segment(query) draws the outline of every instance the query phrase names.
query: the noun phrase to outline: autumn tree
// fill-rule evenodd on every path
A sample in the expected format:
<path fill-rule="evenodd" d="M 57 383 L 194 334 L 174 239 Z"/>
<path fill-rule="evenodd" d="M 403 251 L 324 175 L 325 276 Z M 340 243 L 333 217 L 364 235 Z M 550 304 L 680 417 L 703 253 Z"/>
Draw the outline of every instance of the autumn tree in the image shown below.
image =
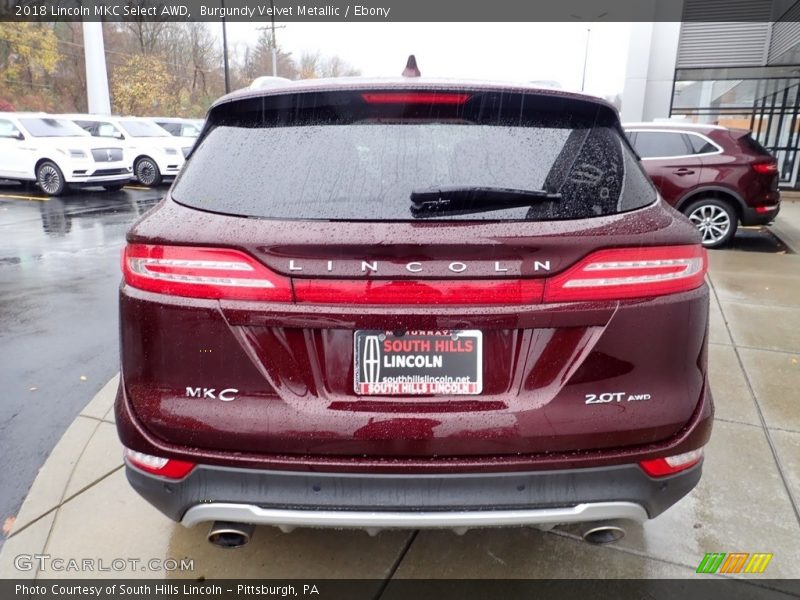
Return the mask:
<path fill-rule="evenodd" d="M 172 81 L 163 62 L 156 57 L 145 55 L 131 55 L 114 69 L 112 77 L 112 107 L 115 112 L 121 114 L 145 115 L 172 114 L 177 110 Z"/>
<path fill-rule="evenodd" d="M 23 22 L 0 22 L 0 80 L 3 84 L 1 89 L 7 90 L 6 94 L 13 97 L 1 98 L 7 101 L 15 100 L 32 95 L 37 97 L 31 108 L 43 109 L 52 98 L 49 82 L 49 77 L 56 69 L 59 58 L 59 54 L 56 39 L 51 26 L 43 23 Z"/>
<path fill-rule="evenodd" d="M 106 58 L 112 96 L 112 108 L 117 112 L 141 115 L 203 116 L 213 100 L 224 93 L 224 76 L 219 25 L 210 23 L 167 22 L 149 18 L 122 22 L 103 23 Z M 21 110 L 46 110 L 52 112 L 83 112 L 87 110 L 86 80 L 82 28 L 81 22 L 36 23 L 0 22 L 0 101 Z M 233 48 L 230 56 L 231 80 L 234 89 L 246 86 L 259 76 L 273 75 L 272 58 L 274 41 L 270 27 L 261 27 L 254 43 Z M 338 56 L 325 56 L 322 52 L 306 53 L 298 59 L 276 45 L 277 75 L 291 79 L 346 76 L 360 73 Z M 141 0 L 153 5 L 160 0 Z"/>
<path fill-rule="evenodd" d="M 82 24 L 78 22 L 65 22 L 55 23 L 54 30 L 60 49 L 60 58 L 56 69 L 52 76 L 53 95 L 58 99 L 58 110 L 72 112 L 86 112 L 88 108 L 85 63 L 83 44 Z"/>

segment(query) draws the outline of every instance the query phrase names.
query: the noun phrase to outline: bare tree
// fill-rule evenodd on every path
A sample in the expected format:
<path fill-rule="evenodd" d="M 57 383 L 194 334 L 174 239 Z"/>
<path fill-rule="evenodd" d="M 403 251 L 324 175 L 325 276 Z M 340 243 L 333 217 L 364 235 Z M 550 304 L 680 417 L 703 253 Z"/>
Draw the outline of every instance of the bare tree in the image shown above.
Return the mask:
<path fill-rule="evenodd" d="M 122 26 L 130 33 L 131 38 L 139 52 L 145 55 L 154 53 L 165 31 L 169 27 L 169 22 L 146 20 L 142 17 L 137 20 L 125 21 Z"/>
<path fill-rule="evenodd" d="M 324 61 L 321 68 L 322 77 L 334 77 L 353 76 L 360 75 L 360 70 L 354 68 L 348 63 L 338 56 L 332 56 Z"/>
<path fill-rule="evenodd" d="M 243 66 L 243 71 L 246 80 L 251 80 L 259 76 L 270 75 L 275 75 L 292 79 L 297 78 L 298 73 L 297 67 L 291 53 L 285 52 L 277 47 L 277 73 L 272 72 L 272 48 L 273 40 L 269 28 L 262 26 L 255 45 L 245 54 L 245 62 Z"/>
<path fill-rule="evenodd" d="M 323 57 L 320 52 L 311 53 L 307 52 L 301 55 L 298 74 L 300 79 L 311 79 L 323 77 L 335 77 L 359 75 L 360 71 L 354 68 L 345 61 L 340 56 Z"/>
<path fill-rule="evenodd" d="M 320 59 L 320 52 L 313 53 L 305 52 L 301 55 L 299 69 L 299 79 L 311 79 L 319 77 Z"/>
<path fill-rule="evenodd" d="M 205 96 L 208 92 L 208 78 L 219 58 L 219 54 L 215 46 L 215 41 L 204 22 L 194 22 L 187 25 L 191 52 L 192 70 L 192 92 L 199 90 Z"/>

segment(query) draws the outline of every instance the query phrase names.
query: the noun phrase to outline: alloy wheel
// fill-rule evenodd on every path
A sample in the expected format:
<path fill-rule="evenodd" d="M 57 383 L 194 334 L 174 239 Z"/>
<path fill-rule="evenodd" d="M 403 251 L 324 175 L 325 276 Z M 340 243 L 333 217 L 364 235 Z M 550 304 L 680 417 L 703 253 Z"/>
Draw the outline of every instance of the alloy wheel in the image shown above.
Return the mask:
<path fill-rule="evenodd" d="M 725 238 L 729 231 L 731 226 L 731 221 L 730 217 L 726 211 L 719 207 L 714 205 L 701 205 L 689 214 L 689 218 L 702 234 L 702 244 L 709 245 L 715 244 Z"/>
<path fill-rule="evenodd" d="M 150 160 L 141 160 L 137 166 L 136 174 L 139 181 L 144 185 L 148 186 L 153 185 L 156 179 L 156 167 Z"/>
<path fill-rule="evenodd" d="M 39 171 L 38 181 L 41 188 L 46 194 L 56 194 L 60 189 L 62 184 L 61 180 L 61 176 L 57 169 L 48 164 L 41 167 Z"/>

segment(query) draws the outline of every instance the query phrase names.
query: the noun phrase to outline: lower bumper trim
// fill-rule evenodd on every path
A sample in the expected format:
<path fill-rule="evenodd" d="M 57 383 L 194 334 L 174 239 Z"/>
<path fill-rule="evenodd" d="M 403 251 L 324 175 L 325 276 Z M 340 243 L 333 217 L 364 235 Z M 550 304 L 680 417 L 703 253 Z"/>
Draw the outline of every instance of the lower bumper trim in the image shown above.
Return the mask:
<path fill-rule="evenodd" d="M 67 179 L 67 183 L 90 185 L 98 185 L 104 183 L 118 183 L 130 181 L 133 176 L 130 174 L 118 174 L 120 175 L 98 176 L 77 176 Z"/>
<path fill-rule="evenodd" d="M 125 466 L 127 478 L 136 491 L 175 522 L 190 523 L 206 520 L 305 526 L 362 527 L 365 522 L 372 528 L 434 526 L 447 528 L 498 525 L 533 524 L 647 517 L 654 518 L 687 494 L 695 486 L 701 475 L 702 462 L 672 476 L 651 478 L 636 464 L 549 471 L 495 473 L 427 474 L 327 473 L 277 471 L 199 465 L 181 481 L 168 480 L 142 471 L 130 465 Z"/>
<path fill-rule="evenodd" d="M 406 529 L 471 528 L 554 524 L 622 519 L 643 522 L 648 519 L 647 511 L 640 505 L 630 502 L 597 502 L 580 504 L 570 507 L 500 510 L 440 511 L 413 512 L 379 511 L 300 510 L 264 508 L 250 504 L 226 503 L 205 503 L 191 507 L 185 514 L 181 522 L 184 526 L 191 527 L 201 522 L 220 521 L 289 527 Z"/>

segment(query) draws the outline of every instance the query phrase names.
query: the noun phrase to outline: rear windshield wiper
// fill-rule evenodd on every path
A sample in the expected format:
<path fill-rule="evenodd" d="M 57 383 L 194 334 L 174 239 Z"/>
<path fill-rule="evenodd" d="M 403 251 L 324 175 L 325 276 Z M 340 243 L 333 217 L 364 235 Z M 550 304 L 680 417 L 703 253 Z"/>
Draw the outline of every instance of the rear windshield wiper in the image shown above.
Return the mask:
<path fill-rule="evenodd" d="M 561 200 L 561 194 L 542 190 L 533 190 L 487 187 L 471 187 L 457 186 L 426 189 L 412 191 L 410 197 L 412 204 L 410 209 L 412 215 L 416 218 L 430 218 L 442 214 L 459 215 L 530 206 L 543 202 Z"/>

